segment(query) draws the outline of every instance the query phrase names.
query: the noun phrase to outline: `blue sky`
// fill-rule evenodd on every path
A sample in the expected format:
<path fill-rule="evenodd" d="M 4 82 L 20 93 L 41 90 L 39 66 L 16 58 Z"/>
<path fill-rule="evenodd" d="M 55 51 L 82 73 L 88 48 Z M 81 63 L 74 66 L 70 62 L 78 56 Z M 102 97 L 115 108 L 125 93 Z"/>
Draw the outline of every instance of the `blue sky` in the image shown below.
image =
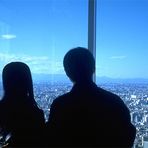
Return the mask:
<path fill-rule="evenodd" d="M 147 43 L 148 37 L 148 0 L 99 0 L 98 3 L 98 14 L 97 19 L 98 17 L 97 34 L 98 38 L 97 39 L 97 55 L 98 59 L 97 59 L 99 70 L 100 75 L 109 75 L 112 77 L 143 77 L 148 78 L 148 67 L 147 63 L 148 55 L 148 41 Z"/>
<path fill-rule="evenodd" d="M 30 66 L 32 73 L 64 73 L 63 70 L 62 61 L 65 54 L 69 49 L 78 46 L 82 46 L 87 47 L 88 3 L 87 0 L 0 0 L 0 70 L 2 70 L 3 66 L 9 62 L 18 60 L 26 62 Z M 147 64 L 148 54 L 148 45 L 147 41 L 148 27 L 148 0 L 97 0 L 97 39 L 96 70 L 97 75 L 119 78 L 133 78 L 137 77 L 148 78 L 148 68 Z"/>

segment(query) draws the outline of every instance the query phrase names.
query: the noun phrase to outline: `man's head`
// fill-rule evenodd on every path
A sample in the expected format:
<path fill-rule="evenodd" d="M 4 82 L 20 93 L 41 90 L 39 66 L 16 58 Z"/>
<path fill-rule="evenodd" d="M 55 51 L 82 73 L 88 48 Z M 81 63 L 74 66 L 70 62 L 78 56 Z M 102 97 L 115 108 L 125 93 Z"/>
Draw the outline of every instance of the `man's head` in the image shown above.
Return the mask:
<path fill-rule="evenodd" d="M 93 73 L 95 72 L 95 61 L 93 56 L 89 51 L 88 49 L 81 47 L 76 47 L 78 48 L 74 48 L 67 52 L 64 58 L 63 65 L 64 63 L 64 68 L 67 75 L 73 82 L 80 82 L 92 80 Z"/>

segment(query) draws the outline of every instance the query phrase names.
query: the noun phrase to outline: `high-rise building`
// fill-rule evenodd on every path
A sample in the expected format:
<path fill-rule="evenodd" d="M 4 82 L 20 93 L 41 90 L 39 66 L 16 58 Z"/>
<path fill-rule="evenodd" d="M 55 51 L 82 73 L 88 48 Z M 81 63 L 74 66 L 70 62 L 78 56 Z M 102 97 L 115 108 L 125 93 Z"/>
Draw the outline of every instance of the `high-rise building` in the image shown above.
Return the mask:
<path fill-rule="evenodd" d="M 148 148 L 148 136 L 147 136 L 143 138 L 143 148 Z"/>

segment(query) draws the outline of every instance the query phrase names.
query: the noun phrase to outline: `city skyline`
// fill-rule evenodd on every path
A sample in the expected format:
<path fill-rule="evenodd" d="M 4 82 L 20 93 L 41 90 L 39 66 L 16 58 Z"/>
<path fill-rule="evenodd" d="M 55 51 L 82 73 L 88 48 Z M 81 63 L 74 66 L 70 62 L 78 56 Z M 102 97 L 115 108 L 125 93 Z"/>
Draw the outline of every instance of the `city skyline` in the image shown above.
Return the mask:
<path fill-rule="evenodd" d="M 98 84 L 98 86 L 113 93 L 118 95 L 122 99 L 129 109 L 131 116 L 131 121 L 136 127 L 137 131 L 136 138 L 134 143 L 135 147 L 137 146 L 143 148 L 144 142 L 143 140 L 148 137 L 148 109 L 147 111 L 148 103 L 148 96 L 147 92 L 148 88 L 148 85 L 143 83 L 139 84 L 134 84 L 112 83 L 107 83 L 103 84 Z M 56 82 L 52 84 L 52 83 L 45 82 L 43 83 L 35 83 L 34 86 L 34 96 L 37 103 L 40 108 L 43 109 L 44 113 L 45 120 L 48 121 L 48 119 L 51 103 L 52 105 L 53 100 L 59 96 L 68 92 L 71 90 L 72 86 L 71 84 L 63 83 L 58 83 Z M 0 98 L 2 98 L 3 91 L 1 85 L 0 88 Z"/>

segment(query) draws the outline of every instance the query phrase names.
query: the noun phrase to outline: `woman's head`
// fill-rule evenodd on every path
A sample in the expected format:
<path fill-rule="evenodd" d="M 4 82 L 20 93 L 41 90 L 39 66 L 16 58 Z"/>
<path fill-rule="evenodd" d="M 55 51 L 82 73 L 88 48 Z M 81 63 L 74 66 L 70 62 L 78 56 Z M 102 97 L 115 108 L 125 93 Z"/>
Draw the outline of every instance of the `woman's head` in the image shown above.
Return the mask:
<path fill-rule="evenodd" d="M 12 62 L 8 64 L 4 67 L 2 74 L 3 84 L 3 85 L 5 96 L 6 94 L 13 95 L 11 94 L 16 95 L 27 95 L 33 97 L 33 91 L 32 80 L 31 73 L 29 68 L 25 63 L 19 62 Z"/>

